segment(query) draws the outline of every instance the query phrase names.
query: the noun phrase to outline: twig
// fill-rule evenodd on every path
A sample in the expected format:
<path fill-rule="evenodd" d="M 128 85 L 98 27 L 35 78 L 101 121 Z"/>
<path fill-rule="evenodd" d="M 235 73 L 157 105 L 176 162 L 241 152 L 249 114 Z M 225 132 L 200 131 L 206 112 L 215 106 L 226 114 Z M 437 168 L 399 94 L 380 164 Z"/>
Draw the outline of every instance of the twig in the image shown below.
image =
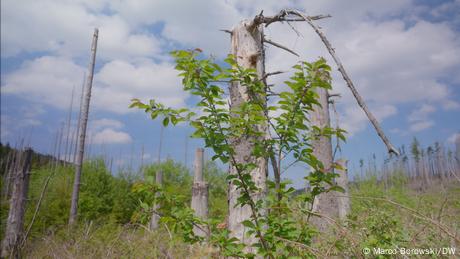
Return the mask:
<path fill-rule="evenodd" d="M 278 43 L 272 41 L 268 39 L 264 38 L 263 41 L 269 44 L 284 50 L 298 57 L 300 56 L 297 53 L 290 49 Z"/>
<path fill-rule="evenodd" d="M 232 35 L 232 31 L 230 30 L 225 29 L 221 29 L 220 31 L 228 33 L 231 35 Z"/>
<path fill-rule="evenodd" d="M 286 73 L 286 71 L 274 71 L 276 72 L 272 72 L 264 74 L 262 78 L 259 80 L 262 81 L 269 77 L 270 76 L 276 75 L 284 73 Z"/>

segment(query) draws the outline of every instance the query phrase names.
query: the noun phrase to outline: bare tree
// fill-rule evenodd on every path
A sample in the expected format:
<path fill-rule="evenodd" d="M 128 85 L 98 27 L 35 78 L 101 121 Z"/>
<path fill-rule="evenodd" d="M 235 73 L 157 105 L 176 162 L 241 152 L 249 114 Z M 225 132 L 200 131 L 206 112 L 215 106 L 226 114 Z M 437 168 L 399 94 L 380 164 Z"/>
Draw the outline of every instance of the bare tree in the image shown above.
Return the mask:
<path fill-rule="evenodd" d="M 84 155 L 85 142 L 90 103 L 92 83 L 95 64 L 96 54 L 98 35 L 98 29 L 96 28 L 94 32 L 91 49 L 91 57 L 88 70 L 88 77 L 86 81 L 86 87 L 85 98 L 83 106 L 81 119 L 80 126 L 81 127 L 79 141 L 77 156 L 75 167 L 75 176 L 73 189 L 71 201 L 71 206 L 69 220 L 69 225 L 73 225 L 77 219 L 77 213 L 79 196 L 80 180 L 82 171 L 82 167 Z"/>
<path fill-rule="evenodd" d="M 2 242 L 1 258 L 17 258 L 19 255 L 19 247 L 22 240 L 24 221 L 24 219 L 29 183 L 31 162 L 33 150 L 28 147 L 21 156 L 22 159 L 17 160 L 18 166 L 18 170 L 14 171 L 13 188 L 10 203 L 8 216 L 6 224 L 5 236 Z"/>

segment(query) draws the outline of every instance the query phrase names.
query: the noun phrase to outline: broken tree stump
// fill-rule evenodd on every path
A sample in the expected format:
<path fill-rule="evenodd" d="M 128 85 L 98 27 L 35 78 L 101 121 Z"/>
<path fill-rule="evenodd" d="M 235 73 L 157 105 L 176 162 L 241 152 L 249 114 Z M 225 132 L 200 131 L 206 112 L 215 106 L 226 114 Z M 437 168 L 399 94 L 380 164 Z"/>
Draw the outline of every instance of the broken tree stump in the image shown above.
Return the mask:
<path fill-rule="evenodd" d="M 154 230 L 158 229 L 159 225 L 160 216 L 158 214 L 158 210 L 160 209 L 160 205 L 157 199 L 159 195 L 158 191 L 155 195 L 155 202 L 153 206 L 153 210 L 151 219 L 149 223 L 149 228 L 150 230 Z M 155 175 L 155 181 L 157 185 L 161 187 L 162 186 L 163 178 L 163 173 L 161 169 L 157 171 Z"/>
<path fill-rule="evenodd" d="M 194 180 L 192 188 L 192 194 L 191 207 L 194 211 L 196 216 L 204 220 L 207 220 L 209 210 L 208 205 L 208 184 L 205 182 L 203 174 L 203 167 L 204 161 L 203 157 L 204 149 L 200 148 L 197 148 L 195 154 L 194 176 Z M 205 237 L 208 235 L 207 226 L 194 226 L 193 232 L 194 230 L 195 235 Z"/>

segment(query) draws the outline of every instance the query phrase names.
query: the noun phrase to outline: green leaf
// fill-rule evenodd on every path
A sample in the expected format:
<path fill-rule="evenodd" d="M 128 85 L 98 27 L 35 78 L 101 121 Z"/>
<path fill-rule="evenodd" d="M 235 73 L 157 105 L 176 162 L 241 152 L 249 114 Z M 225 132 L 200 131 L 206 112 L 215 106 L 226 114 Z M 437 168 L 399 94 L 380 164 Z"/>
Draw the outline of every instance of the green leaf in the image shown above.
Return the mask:
<path fill-rule="evenodd" d="M 163 120 L 163 126 L 166 126 L 164 127 L 168 126 L 169 122 L 169 117 L 165 117 Z"/>

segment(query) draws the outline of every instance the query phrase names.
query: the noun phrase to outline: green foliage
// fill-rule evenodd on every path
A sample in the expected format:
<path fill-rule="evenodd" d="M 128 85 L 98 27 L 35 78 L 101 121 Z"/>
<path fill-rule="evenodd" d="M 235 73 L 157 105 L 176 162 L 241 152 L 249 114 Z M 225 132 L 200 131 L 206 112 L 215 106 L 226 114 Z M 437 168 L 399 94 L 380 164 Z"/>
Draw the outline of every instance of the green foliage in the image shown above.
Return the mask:
<path fill-rule="evenodd" d="M 131 193 L 131 187 L 129 183 L 120 178 L 113 177 L 107 170 L 102 160 L 96 159 L 84 163 L 80 193 L 79 212 L 80 222 L 111 222 L 124 224 L 129 222 L 132 214 L 137 206 L 136 201 Z M 32 229 L 32 236 L 47 232 L 52 232 L 67 225 L 70 207 L 71 190 L 74 177 L 74 168 L 66 166 L 59 165 L 54 168 L 46 167 L 32 171 L 29 190 L 29 201 L 25 217 L 25 222 L 26 226 L 31 222 L 35 209 L 37 203 L 47 178 L 52 174 L 50 181 L 45 194 L 38 214 Z"/>
<path fill-rule="evenodd" d="M 251 172 L 258 166 L 253 162 L 259 158 L 270 158 L 281 164 L 281 157 L 292 154 L 296 162 L 308 165 L 312 171 L 308 177 L 313 191 L 308 195 L 300 196 L 298 204 L 313 203 L 316 196 L 324 192 L 339 190 L 333 180 L 337 175 L 331 172 L 333 168 L 324 168 L 323 164 L 312 155 L 311 141 L 320 136 L 330 137 L 334 135 L 339 139 L 344 140 L 344 131 L 339 129 L 310 127 L 308 115 L 318 103 L 316 89 L 320 88 L 331 89 L 330 68 L 322 58 L 315 62 L 301 62 L 293 67 L 295 73 L 285 84 L 289 90 L 276 94 L 276 100 L 270 101 L 267 92 L 272 92 L 258 76 L 257 71 L 240 67 L 230 54 L 225 60 L 227 68 L 221 67 L 211 59 L 197 59 L 200 50 L 192 51 L 173 51 L 172 55 L 176 61 L 176 68 L 180 73 L 185 91 L 197 97 L 198 101 L 195 105 L 199 111 L 199 115 L 185 108 L 177 109 L 166 107 L 154 100 L 144 103 L 134 98 L 130 107 L 136 107 L 142 109 L 154 119 L 160 116 L 164 125 L 186 122 L 196 129 L 192 137 L 203 138 L 206 147 L 211 147 L 214 153 L 213 160 L 218 159 L 224 163 L 230 162 L 236 173 L 228 175 L 227 179 L 240 193 L 235 206 L 248 206 L 251 210 L 251 218 L 242 223 L 249 229 L 248 234 L 256 236 L 260 242 L 255 245 L 258 254 L 267 257 L 278 257 L 283 258 L 295 255 L 301 255 L 298 244 L 308 246 L 313 232 L 307 225 L 301 226 L 292 218 L 295 211 L 285 200 L 294 190 L 286 189 L 286 184 L 270 184 L 276 196 L 275 202 L 269 199 L 253 200 L 253 193 L 261 191 L 252 179 Z M 163 218 L 171 218 L 177 231 L 185 234 L 184 239 L 189 242 L 196 242 L 200 239 L 192 236 L 191 225 L 198 225 L 203 223 L 195 220 L 187 207 L 167 207 L 177 203 L 177 197 L 167 195 L 167 184 L 164 190 L 153 185 L 152 187 L 144 186 L 137 189 L 142 194 L 148 189 L 158 192 L 158 198 L 169 211 Z M 244 254 L 240 242 L 225 235 L 211 232 L 211 239 L 224 255 L 234 256 L 254 257 L 256 254 Z M 219 82 L 238 83 L 248 96 L 247 100 L 227 107 L 225 91 Z M 239 139 L 252 142 L 251 158 L 243 162 L 236 162 L 234 148 L 229 142 Z M 275 138 L 266 138 L 267 127 L 276 134 Z M 177 214 L 193 223 L 178 222 Z M 281 114 L 273 119 L 269 115 L 269 111 Z M 147 209 L 151 205 L 141 200 L 141 204 Z M 212 219 L 207 223 L 214 230 Z M 274 210 L 267 217 L 265 211 Z M 302 212 L 309 213 L 305 208 Z"/>

